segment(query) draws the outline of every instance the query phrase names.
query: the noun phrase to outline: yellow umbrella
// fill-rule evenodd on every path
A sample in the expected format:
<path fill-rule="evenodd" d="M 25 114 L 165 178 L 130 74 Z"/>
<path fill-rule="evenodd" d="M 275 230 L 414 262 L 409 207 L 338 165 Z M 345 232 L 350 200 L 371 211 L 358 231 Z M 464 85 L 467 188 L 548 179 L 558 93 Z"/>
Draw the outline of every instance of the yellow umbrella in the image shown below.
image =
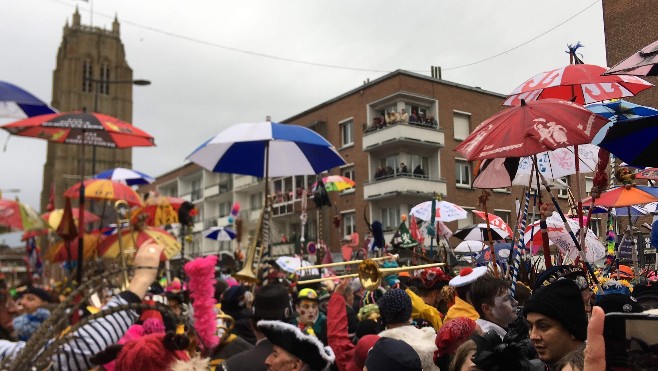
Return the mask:
<path fill-rule="evenodd" d="M 175 237 L 163 229 L 152 227 L 145 227 L 143 231 L 133 230 L 129 230 L 121 232 L 121 244 L 126 250 L 138 247 L 151 238 L 154 242 L 164 246 L 163 254 L 165 259 L 169 259 L 178 254 L 182 247 Z M 119 234 L 114 234 L 103 240 L 98 250 L 101 257 L 114 258 L 118 257 L 120 253 Z"/>
<path fill-rule="evenodd" d="M 47 212 L 41 215 L 41 218 L 47 222 L 52 229 L 57 229 L 61 222 L 64 213 L 64 209 L 56 209 L 50 212 Z M 101 219 L 95 214 L 85 210 L 84 213 L 84 220 L 85 224 L 94 223 Z M 77 226 L 77 220 L 79 213 L 79 208 L 72 208 L 72 214 Z"/>

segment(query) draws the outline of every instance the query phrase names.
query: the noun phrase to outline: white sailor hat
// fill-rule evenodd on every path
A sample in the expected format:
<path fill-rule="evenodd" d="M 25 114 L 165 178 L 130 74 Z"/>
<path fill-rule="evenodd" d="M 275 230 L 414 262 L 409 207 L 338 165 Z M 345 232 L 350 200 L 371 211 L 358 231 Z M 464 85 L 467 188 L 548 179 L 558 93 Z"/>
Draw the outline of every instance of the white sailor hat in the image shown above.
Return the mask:
<path fill-rule="evenodd" d="M 486 274 L 488 270 L 486 266 L 482 266 L 474 268 L 468 267 L 462 268 L 459 275 L 453 278 L 449 282 L 449 286 L 455 287 L 459 287 L 468 285 L 472 283 L 480 277 Z"/>

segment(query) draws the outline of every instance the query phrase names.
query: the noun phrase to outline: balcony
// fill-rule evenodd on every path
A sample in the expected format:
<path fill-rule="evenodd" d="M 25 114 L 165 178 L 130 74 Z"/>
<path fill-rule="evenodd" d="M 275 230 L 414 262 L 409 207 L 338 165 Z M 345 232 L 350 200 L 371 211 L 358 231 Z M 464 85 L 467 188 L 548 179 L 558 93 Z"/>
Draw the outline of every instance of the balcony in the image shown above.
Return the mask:
<path fill-rule="evenodd" d="M 362 141 L 362 150 L 369 151 L 375 148 L 381 148 L 392 144 L 407 143 L 424 146 L 431 148 L 441 148 L 445 146 L 444 132 L 437 128 L 421 126 L 409 124 L 397 124 L 392 126 L 388 126 L 383 128 L 365 132 Z"/>
<path fill-rule="evenodd" d="M 294 201 L 288 201 L 286 202 L 274 203 L 272 206 L 272 215 L 275 216 L 281 216 L 291 214 L 294 212 Z"/>
<path fill-rule="evenodd" d="M 260 183 L 260 179 L 255 177 L 244 175 L 238 175 L 234 177 L 233 185 L 233 189 L 237 191 L 237 190 L 241 190 L 246 189 L 259 184 Z"/>
<path fill-rule="evenodd" d="M 395 197 L 402 194 L 424 194 L 431 195 L 435 193 L 446 195 L 447 191 L 446 182 L 444 178 L 432 178 L 405 176 L 397 176 L 393 177 L 387 178 L 372 181 L 364 185 L 364 199 L 375 199 L 389 197 Z"/>
<path fill-rule="evenodd" d="M 257 209 L 255 210 L 244 210 L 240 211 L 240 216 L 244 221 L 249 222 L 257 222 L 260 220 L 260 216 L 262 211 L 262 209 Z"/>
<path fill-rule="evenodd" d="M 218 183 L 210 185 L 204 188 L 204 194 L 206 198 L 207 198 L 223 194 L 232 191 L 232 182 L 220 182 L 222 183 Z"/>

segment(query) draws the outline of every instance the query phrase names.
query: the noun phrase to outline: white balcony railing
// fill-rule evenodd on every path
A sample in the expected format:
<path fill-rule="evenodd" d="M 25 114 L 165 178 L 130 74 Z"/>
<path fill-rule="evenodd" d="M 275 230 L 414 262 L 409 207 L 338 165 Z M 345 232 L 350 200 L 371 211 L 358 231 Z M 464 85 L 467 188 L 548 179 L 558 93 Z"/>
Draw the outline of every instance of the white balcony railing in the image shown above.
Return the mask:
<path fill-rule="evenodd" d="M 401 177 L 390 178 L 376 181 L 364 184 L 364 198 L 366 199 L 393 196 L 403 193 L 410 194 L 416 193 L 421 194 L 432 194 L 434 193 L 447 195 L 447 188 L 445 180 L 441 179 L 423 178 L 400 176 Z"/>
<path fill-rule="evenodd" d="M 392 126 L 365 133 L 362 142 L 362 149 L 366 151 L 392 141 L 413 141 L 432 146 L 441 147 L 445 146 L 445 139 L 444 132 L 440 131 L 436 128 L 430 128 L 404 124 L 397 124 Z"/>

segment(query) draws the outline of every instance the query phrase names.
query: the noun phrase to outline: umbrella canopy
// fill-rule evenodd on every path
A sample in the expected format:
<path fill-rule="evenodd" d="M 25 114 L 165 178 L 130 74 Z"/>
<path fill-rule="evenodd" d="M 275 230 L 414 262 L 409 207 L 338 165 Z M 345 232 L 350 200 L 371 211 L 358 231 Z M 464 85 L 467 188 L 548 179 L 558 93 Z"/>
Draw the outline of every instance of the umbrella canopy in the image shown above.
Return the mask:
<path fill-rule="evenodd" d="M 142 202 L 141 198 L 130 186 L 114 181 L 106 179 L 89 179 L 84 181 L 84 194 L 85 198 L 105 200 L 125 200 L 130 206 L 141 206 Z M 81 183 L 77 183 L 63 193 L 65 197 L 74 198 L 79 196 Z"/>
<path fill-rule="evenodd" d="M 621 186 L 603 192 L 600 197 L 596 199 L 594 205 L 596 206 L 615 207 L 619 208 L 620 207 L 645 204 L 658 201 L 658 188 L 643 186 L 633 186 L 629 187 Z M 591 204 L 591 198 L 583 200 L 583 204 Z"/>
<path fill-rule="evenodd" d="M 550 241 L 549 244 L 555 244 L 564 256 L 573 260 L 579 255 L 578 251 L 564 223 L 558 213 L 556 211 L 546 219 L 548 237 Z M 592 263 L 605 257 L 606 249 L 595 234 L 588 228 L 585 235 L 585 245 L 583 248 L 585 252 L 585 257 L 588 262 Z M 542 235 L 540 227 L 540 221 L 536 221 L 525 228 L 524 239 L 526 247 L 530 248 L 532 253 L 535 255 L 542 246 Z M 567 219 L 569 226 L 577 236 L 579 232 L 579 223 L 571 219 Z M 534 235 L 531 234 L 534 228 Z"/>
<path fill-rule="evenodd" d="M 300 259 L 299 257 L 287 256 L 283 256 L 276 259 L 276 263 L 280 268 L 282 270 L 289 273 L 294 273 L 297 268 L 304 266 L 309 266 L 314 265 L 308 261 Z M 319 274 L 319 271 L 316 269 L 310 269 L 308 270 L 304 270 L 303 273 L 304 275 Z"/>
<path fill-rule="evenodd" d="M 634 96 L 638 93 L 654 85 L 636 76 L 601 76 L 607 69 L 599 66 L 588 64 L 572 64 L 564 67 L 540 73 L 518 86 L 508 97 L 504 104 L 510 106 L 519 105 L 522 98 L 527 101 L 550 98 L 555 98 L 569 100 L 575 99 L 574 103 L 585 104 L 611 99 Z"/>
<path fill-rule="evenodd" d="M 179 223 L 178 210 L 186 200 L 181 198 L 166 196 L 157 195 L 148 197 L 145 201 L 144 205 L 140 212 L 148 215 L 146 221 L 146 225 L 159 227 L 165 225 Z"/>
<path fill-rule="evenodd" d="M 53 229 L 57 229 L 61 222 L 64 214 L 64 209 L 55 209 L 55 210 L 41 214 L 41 218 L 47 222 L 49 226 Z M 85 210 L 84 221 L 86 224 L 98 222 L 101 219 L 95 214 Z M 72 214 L 77 223 L 77 217 L 80 212 L 78 208 L 72 208 Z"/>
<path fill-rule="evenodd" d="M 473 187 L 489 189 L 508 187 L 514 185 L 528 185 L 533 168 L 533 157 L 523 157 L 519 158 L 508 158 L 488 159 L 481 162 L 479 171 L 473 182 Z M 575 174 L 575 162 L 574 147 L 570 146 L 537 154 L 538 169 L 544 176 L 549 181 Z M 578 158 L 580 162 L 580 169 L 581 173 L 595 172 L 598 159 L 599 147 L 591 144 L 578 145 Z"/>
<path fill-rule="evenodd" d="M 137 248 L 150 239 L 164 247 L 163 256 L 160 258 L 170 259 L 179 253 L 181 249 L 181 245 L 173 235 L 161 228 L 147 227 L 142 231 L 130 230 L 122 231 L 121 235 L 121 239 L 124 249 Z M 115 258 L 119 256 L 120 251 L 119 238 L 119 234 L 113 234 L 103 240 L 98 249 L 99 255 L 108 258 Z"/>
<path fill-rule="evenodd" d="M 49 248 L 45 255 L 45 259 L 51 262 L 58 262 L 60 263 L 70 261 L 78 261 L 78 250 L 79 252 L 78 244 L 80 239 L 76 238 L 69 242 L 68 249 L 66 241 L 60 240 Z M 96 248 L 103 239 L 103 235 L 96 231 L 96 232 L 85 234 L 83 238 L 83 259 L 88 260 L 94 257 Z"/>
<path fill-rule="evenodd" d="M 4 81 L 0 81 L 0 116 L 5 117 L 9 117 L 22 118 L 48 114 L 57 112 L 47 104 L 25 90 L 15 85 Z"/>
<path fill-rule="evenodd" d="M 204 237 L 210 239 L 221 241 L 229 241 L 233 240 L 236 236 L 236 232 L 230 228 L 226 227 L 213 227 L 208 230 L 204 231 Z"/>
<path fill-rule="evenodd" d="M 521 157 L 530 156 L 543 152 L 569 146 L 590 143 L 597 132 L 607 123 L 606 119 L 593 113 L 582 106 L 568 101 L 553 99 L 544 99 L 525 103 L 502 111 L 481 123 L 455 150 L 469 161 L 502 157 Z"/>
<path fill-rule="evenodd" d="M 497 243 L 493 245 L 496 256 L 497 263 L 502 263 L 507 261 L 511 253 L 511 248 L 509 243 Z M 476 259 L 477 265 L 483 265 L 487 264 L 492 261 L 491 256 L 491 249 L 484 249 L 477 255 Z"/>
<path fill-rule="evenodd" d="M 59 113 L 37 116 L 1 126 L 2 128 L 14 135 L 46 139 L 52 142 L 70 144 L 84 144 L 112 148 L 125 148 L 141 146 L 154 146 L 154 140 L 152 136 L 128 123 L 114 117 L 98 113 L 73 112 L 71 113 Z"/>
<path fill-rule="evenodd" d="M 299 175 L 319 174 L 323 171 L 346 164 L 332 144 L 320 135 L 308 128 L 296 125 L 264 122 L 237 124 L 226 129 L 197 148 L 187 159 L 198 164 L 208 170 L 218 172 L 241 174 L 259 177 L 277 177 Z"/>
<path fill-rule="evenodd" d="M 123 168 L 116 168 L 101 172 L 95 175 L 94 178 L 101 179 L 108 179 L 120 182 L 130 186 L 136 185 L 149 184 L 154 182 L 155 178 L 141 172 L 135 170 Z"/>
<path fill-rule="evenodd" d="M 17 200 L 0 199 L 0 227 L 1 227 L 7 230 L 20 231 L 38 230 L 47 228 L 46 224 L 39 216 L 39 215 L 32 207 Z"/>
<path fill-rule="evenodd" d="M 609 209 L 603 206 L 595 206 L 592 211 L 592 214 L 608 213 L 609 210 L 614 216 L 625 217 L 629 216 L 628 210 L 630 207 L 630 217 L 637 217 L 647 215 L 652 211 L 642 206 L 633 205 L 628 207 L 611 208 Z M 650 203 L 649 205 L 654 205 L 657 203 Z M 655 211 L 655 205 L 654 208 Z"/>
<path fill-rule="evenodd" d="M 611 75 L 615 74 L 624 75 L 651 76 L 658 76 L 658 39 L 652 43 L 646 46 L 631 56 L 622 61 L 605 72 L 606 75 Z"/>
<path fill-rule="evenodd" d="M 463 228 L 457 230 L 453 235 L 453 236 L 462 240 L 480 241 L 484 241 L 488 240 L 488 235 L 486 222 L 480 224 L 470 225 Z M 503 240 L 509 237 L 509 234 L 505 230 L 492 226 L 491 225 L 492 240 Z"/>
<path fill-rule="evenodd" d="M 341 191 L 352 188 L 357 184 L 351 179 L 343 176 L 335 175 L 331 175 L 326 177 L 322 178 L 326 191 Z M 314 192 L 317 185 L 317 181 L 312 187 Z"/>
<path fill-rule="evenodd" d="M 487 248 L 487 246 L 484 242 L 480 241 L 465 240 L 459 243 L 453 250 L 454 253 L 468 254 L 473 253 L 477 253 L 481 251 L 485 248 Z"/>
<path fill-rule="evenodd" d="M 652 168 L 646 168 L 636 173 L 636 179 L 637 179 L 658 180 L 658 168 Z"/>
<path fill-rule="evenodd" d="M 463 219 L 467 218 L 467 211 L 455 204 L 443 200 L 439 201 L 435 201 L 435 207 L 434 216 L 436 220 L 447 222 Z M 432 201 L 425 201 L 415 206 L 410 210 L 409 215 L 412 215 L 419 219 L 426 221 L 430 221 L 432 217 Z"/>
<path fill-rule="evenodd" d="M 630 119 L 616 124 L 609 128 L 599 146 L 606 149 L 611 153 L 625 162 L 633 166 L 650 167 L 658 167 L 658 156 L 655 155 L 655 149 L 658 145 L 658 115 L 653 115 L 634 119 Z"/>
<path fill-rule="evenodd" d="M 617 99 L 596 103 L 586 105 L 586 108 L 595 113 L 608 119 L 609 120 L 617 122 L 640 117 L 652 116 L 658 114 L 658 109 L 651 107 L 640 105 L 621 99 Z"/>

